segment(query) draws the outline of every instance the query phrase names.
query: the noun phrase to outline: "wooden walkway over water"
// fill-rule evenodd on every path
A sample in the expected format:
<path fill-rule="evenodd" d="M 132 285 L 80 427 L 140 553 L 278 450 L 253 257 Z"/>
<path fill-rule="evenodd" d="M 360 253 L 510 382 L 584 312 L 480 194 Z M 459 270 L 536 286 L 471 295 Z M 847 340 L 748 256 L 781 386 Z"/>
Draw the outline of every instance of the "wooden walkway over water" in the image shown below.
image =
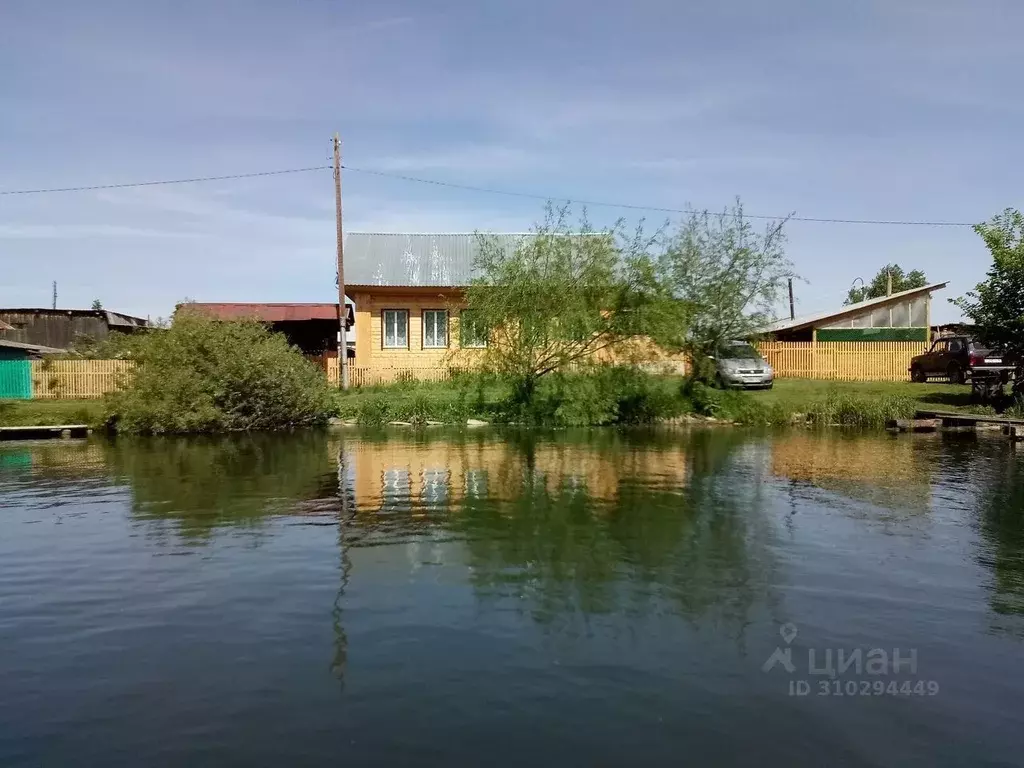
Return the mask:
<path fill-rule="evenodd" d="M 999 430 L 1016 441 L 1024 441 L 1024 419 L 946 411 L 918 410 L 914 419 L 898 420 L 890 421 L 887 426 L 890 431 L 901 432 L 972 432 L 980 429 L 989 430 Z"/>
<path fill-rule="evenodd" d="M 66 425 L 32 426 L 14 426 L 0 427 L 0 441 L 57 438 L 86 437 L 92 429 L 86 424 L 68 424 Z"/>

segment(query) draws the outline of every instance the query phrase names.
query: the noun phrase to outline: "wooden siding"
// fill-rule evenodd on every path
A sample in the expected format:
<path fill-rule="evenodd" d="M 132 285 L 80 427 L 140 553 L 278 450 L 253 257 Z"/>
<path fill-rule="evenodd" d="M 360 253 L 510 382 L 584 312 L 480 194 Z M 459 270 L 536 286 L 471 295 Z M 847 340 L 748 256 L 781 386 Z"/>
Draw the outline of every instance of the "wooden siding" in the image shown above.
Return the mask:
<path fill-rule="evenodd" d="M 775 370 L 777 378 L 805 378 L 858 381 L 903 381 L 909 379 L 909 367 L 911 358 L 926 351 L 929 345 L 923 342 L 762 342 L 758 346 L 761 353 Z"/>
<path fill-rule="evenodd" d="M 0 319 L 11 325 L 14 330 L 4 332 L 4 340 L 51 347 L 59 349 L 66 349 L 80 337 L 89 337 L 98 341 L 105 340 L 109 335 L 110 331 L 106 320 L 98 315 L 82 314 L 73 314 L 59 310 L 48 310 L 36 312 L 0 312 Z"/>
<path fill-rule="evenodd" d="M 356 306 L 355 317 L 355 368 L 379 370 L 381 378 L 389 376 L 388 371 L 413 370 L 421 372 L 416 378 L 430 378 L 432 371 L 454 365 L 465 367 L 480 359 L 480 349 L 459 349 L 459 313 L 463 304 L 461 291 L 450 289 L 422 288 L 386 291 L 362 292 L 356 291 L 350 294 Z M 408 310 L 408 348 L 392 349 L 383 347 L 382 312 L 391 309 Z M 449 311 L 448 348 L 424 348 L 423 343 L 423 310 L 441 309 Z"/>
<path fill-rule="evenodd" d="M 123 360 L 32 360 L 32 397 L 43 399 L 62 399 L 95 398 L 115 390 L 134 367 L 134 362 Z"/>

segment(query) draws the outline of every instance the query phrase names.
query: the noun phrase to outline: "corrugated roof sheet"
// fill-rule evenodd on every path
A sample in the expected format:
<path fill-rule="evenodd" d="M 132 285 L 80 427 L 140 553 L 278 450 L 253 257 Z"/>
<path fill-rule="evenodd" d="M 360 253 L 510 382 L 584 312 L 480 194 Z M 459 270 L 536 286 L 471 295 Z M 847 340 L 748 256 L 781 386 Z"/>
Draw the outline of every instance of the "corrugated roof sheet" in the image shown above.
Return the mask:
<path fill-rule="evenodd" d="M 225 320 L 252 318 L 268 323 L 279 322 L 317 320 L 338 320 L 338 303 L 225 303 L 195 302 L 187 305 L 218 319 Z M 349 323 L 353 321 L 352 302 L 346 297 L 346 302 L 349 312 Z"/>
<path fill-rule="evenodd" d="M 927 285 L 920 288 L 911 289 L 885 296 L 874 298 L 857 303 L 843 306 L 836 310 L 823 312 L 794 319 L 786 319 L 778 321 L 766 327 L 762 332 L 769 333 L 799 329 L 809 326 L 816 325 L 824 321 L 844 315 L 861 311 L 921 293 L 930 292 L 946 287 L 947 282 L 940 282 Z"/>
<path fill-rule="evenodd" d="M 141 327 L 148 327 L 148 321 L 144 318 L 132 316 L 126 314 L 104 310 L 82 309 L 24 308 L 13 308 L 5 307 L 0 309 L 0 313 L 25 314 L 82 316 L 90 315 L 104 318 L 110 325 Z"/>
<path fill-rule="evenodd" d="M 24 350 L 29 353 L 42 354 L 56 354 L 65 353 L 67 350 L 42 345 L 27 343 L 11 341 L 0 339 L 0 347 L 10 348 Z"/>
<path fill-rule="evenodd" d="M 346 236 L 344 245 L 345 273 L 346 286 L 427 286 L 452 287 L 469 285 L 475 275 L 473 265 L 478 246 L 477 234 L 468 233 L 404 234 L 351 232 Z M 513 251 L 528 234 L 522 233 L 490 234 L 505 248 Z"/>

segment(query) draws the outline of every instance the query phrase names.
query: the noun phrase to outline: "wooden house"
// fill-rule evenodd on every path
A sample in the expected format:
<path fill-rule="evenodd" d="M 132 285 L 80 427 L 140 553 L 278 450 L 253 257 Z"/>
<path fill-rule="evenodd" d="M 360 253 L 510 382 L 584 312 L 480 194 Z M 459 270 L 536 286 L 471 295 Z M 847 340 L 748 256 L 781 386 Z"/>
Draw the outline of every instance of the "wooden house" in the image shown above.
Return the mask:
<path fill-rule="evenodd" d="M 412 234 L 349 233 L 345 240 L 345 273 L 347 294 L 355 303 L 355 366 L 378 372 L 384 370 L 434 370 L 452 361 L 452 350 L 466 350 L 461 362 L 471 362 L 476 351 L 486 346 L 486 339 L 474 334 L 462 316 L 466 288 L 474 277 L 473 267 L 478 245 L 477 236 L 471 233 Z M 500 246 L 513 250 L 529 235 L 515 233 L 490 235 Z"/>

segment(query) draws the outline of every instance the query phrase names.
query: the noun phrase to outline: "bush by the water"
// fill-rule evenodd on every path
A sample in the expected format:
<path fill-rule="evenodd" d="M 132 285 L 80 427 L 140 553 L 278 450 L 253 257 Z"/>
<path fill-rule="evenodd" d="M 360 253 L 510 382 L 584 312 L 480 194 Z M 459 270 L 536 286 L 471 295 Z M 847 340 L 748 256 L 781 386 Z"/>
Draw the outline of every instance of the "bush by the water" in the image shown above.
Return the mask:
<path fill-rule="evenodd" d="M 553 374 L 542 379 L 534 391 L 528 394 L 520 387 L 513 387 L 510 395 L 500 406 L 499 412 L 503 420 L 530 425 L 555 426 L 588 426 L 639 424 L 669 419 L 683 412 L 684 405 L 671 378 L 655 376 L 630 366 L 599 366 L 579 372 Z"/>
<path fill-rule="evenodd" d="M 428 421 L 463 424 L 469 417 L 493 422 L 543 426 L 594 426 L 650 423 L 671 418 L 684 412 L 685 403 L 678 394 L 678 378 L 652 375 L 628 366 L 598 366 L 581 371 L 544 377 L 530 394 L 509 378 L 491 374 L 464 373 L 444 383 L 406 382 L 340 395 L 338 409 L 339 415 L 366 425 L 377 425 L 395 421 L 423 424 Z"/>
<path fill-rule="evenodd" d="M 531 394 L 508 378 L 481 374 L 464 374 L 442 383 L 407 382 L 344 394 L 339 397 L 339 415 L 366 425 L 379 425 L 394 421 L 423 424 L 428 421 L 463 424 L 468 417 L 494 422 L 551 427 L 578 426 L 613 426 L 662 422 L 690 414 L 750 426 L 782 426 L 791 424 L 827 427 L 883 428 L 889 420 L 912 417 L 919 403 L 909 394 L 880 392 L 854 384 L 830 386 L 824 383 L 814 393 L 795 398 L 779 392 L 761 393 L 718 389 L 695 379 L 649 373 L 631 366 L 596 366 L 585 370 L 542 377 Z"/>
<path fill-rule="evenodd" d="M 131 345 L 130 356 L 138 365 L 126 388 L 106 396 L 106 424 L 117 431 L 148 434 L 167 433 L 188 433 L 276 429 L 325 423 L 332 413 L 332 395 L 323 372 L 290 347 L 283 335 L 271 333 L 260 323 L 246 320 L 227 322 L 216 321 L 193 312 L 181 311 L 170 328 L 141 336 Z"/>

